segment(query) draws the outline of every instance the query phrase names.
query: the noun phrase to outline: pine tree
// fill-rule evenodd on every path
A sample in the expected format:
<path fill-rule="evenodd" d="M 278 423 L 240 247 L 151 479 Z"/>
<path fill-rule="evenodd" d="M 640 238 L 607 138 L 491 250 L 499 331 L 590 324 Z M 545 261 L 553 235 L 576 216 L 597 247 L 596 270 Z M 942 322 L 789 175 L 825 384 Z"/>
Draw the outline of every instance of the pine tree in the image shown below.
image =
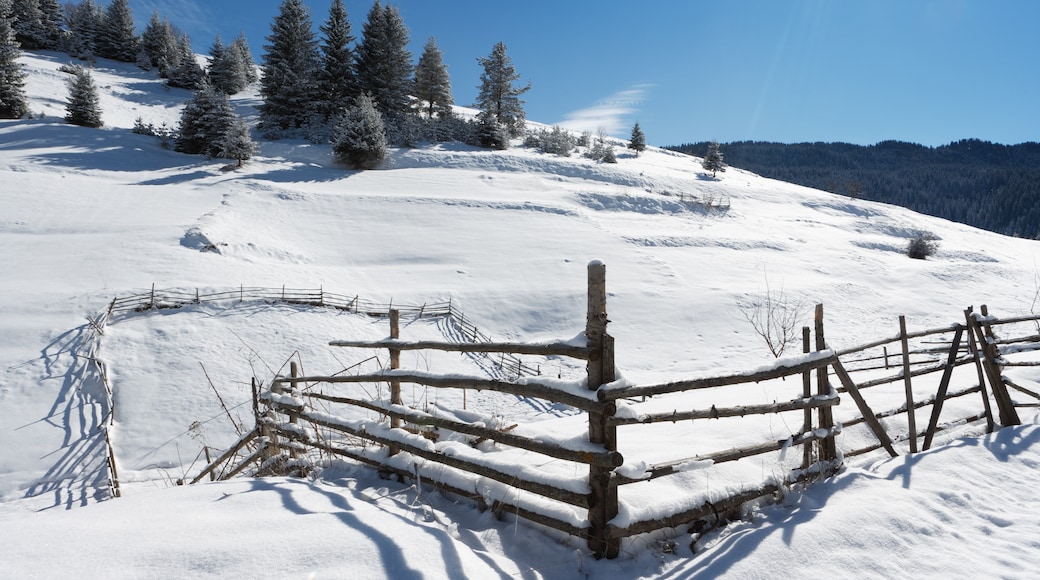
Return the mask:
<path fill-rule="evenodd" d="M 232 46 L 224 46 L 219 35 L 218 35 L 210 51 L 211 60 L 208 73 L 210 83 L 217 89 L 229 95 L 237 93 L 244 89 L 248 84 L 246 66 L 242 59 L 241 51 Z"/>
<path fill-rule="evenodd" d="M 65 9 L 65 18 L 69 31 L 66 51 L 72 56 L 85 60 L 92 61 L 97 55 L 97 42 L 104 16 L 101 6 L 92 0 L 84 0 L 79 4 L 68 4 Z"/>
<path fill-rule="evenodd" d="M 23 48 L 31 50 L 46 48 L 47 40 L 47 33 L 43 23 L 44 16 L 39 4 L 39 0 L 13 0 L 9 7 L 11 20 L 9 24 L 14 31 L 15 39 Z M 4 13 L 3 17 L 6 21 L 9 17 Z"/>
<path fill-rule="evenodd" d="M 318 104 L 316 79 L 319 68 L 317 44 L 308 10 L 300 0 L 283 0 L 279 14 L 273 22 L 263 58 L 261 85 L 260 92 L 265 101 L 260 105 L 260 127 L 272 135 L 301 128 L 312 119 Z"/>
<path fill-rule="evenodd" d="M 238 58 L 242 64 L 245 73 L 245 77 L 247 85 L 255 83 L 259 80 L 259 75 L 244 33 L 240 32 L 232 43 L 230 48 L 238 53 Z"/>
<path fill-rule="evenodd" d="M 69 95 L 66 107 L 66 121 L 71 124 L 94 128 L 98 128 L 102 126 L 100 102 L 97 88 L 90 73 L 87 69 L 79 67 L 73 79 L 69 81 Z"/>
<path fill-rule="evenodd" d="M 212 86 L 204 80 L 185 106 L 181 114 L 177 138 L 174 144 L 174 151 L 191 154 L 201 154 L 211 157 L 219 157 L 226 137 L 232 128 L 236 117 L 226 94 Z"/>
<path fill-rule="evenodd" d="M 451 114 L 454 102 L 447 68 L 443 61 L 442 53 L 436 43 L 435 39 L 431 37 L 427 42 L 415 70 L 413 89 L 414 96 L 425 104 L 427 117 L 432 119 L 436 115 L 442 118 Z"/>
<path fill-rule="evenodd" d="M 717 172 L 725 172 L 726 166 L 723 160 L 723 155 L 720 150 L 719 145 L 716 141 L 712 141 L 710 145 L 707 153 L 702 162 L 702 168 L 712 172 L 712 177 L 714 178 Z"/>
<path fill-rule="evenodd" d="M 334 0 L 330 8 L 329 17 L 319 30 L 323 33 L 321 67 L 319 83 L 323 112 L 326 118 L 346 109 L 358 93 L 355 71 L 355 58 L 351 45 L 355 39 L 351 32 L 351 26 L 342 0 Z"/>
<path fill-rule="evenodd" d="M 371 169 L 377 167 L 387 155 L 387 146 L 382 116 L 375 106 L 374 101 L 368 94 L 362 94 L 355 100 L 355 104 L 344 112 L 336 119 L 330 141 L 337 161 L 355 169 Z"/>
<path fill-rule="evenodd" d="M 183 34 L 177 42 L 177 65 L 169 70 L 167 84 L 170 86 L 195 90 L 200 87 L 205 78 L 205 72 L 199 64 L 191 45 L 191 41 L 187 34 Z"/>
<path fill-rule="evenodd" d="M 407 49 L 409 34 L 397 9 L 389 5 L 384 7 L 377 0 L 370 12 L 363 29 L 363 37 L 357 48 L 357 76 L 360 90 L 370 94 L 378 110 L 388 117 L 406 114 L 410 108 L 411 81 L 413 76 L 412 55 Z"/>
<path fill-rule="evenodd" d="M 244 119 L 239 116 L 235 115 L 232 123 L 219 143 L 219 156 L 228 159 L 236 159 L 238 168 L 242 166 L 244 160 L 249 159 L 258 152 L 257 143 L 252 140 L 249 129 Z"/>
<path fill-rule="evenodd" d="M 135 62 L 139 50 L 140 40 L 135 31 L 134 21 L 128 0 L 112 0 L 104 12 L 96 38 L 98 56 L 124 62 Z"/>
<path fill-rule="evenodd" d="M 171 71 L 180 63 L 180 53 L 178 52 L 177 39 L 168 20 L 164 19 L 160 20 L 158 11 L 154 11 L 141 36 L 141 45 L 143 50 L 148 56 L 151 66 L 158 68 L 161 77 L 167 78 Z"/>
<path fill-rule="evenodd" d="M 645 136 L 638 122 L 636 122 L 632 130 L 628 148 L 634 150 L 637 156 L 646 149 L 646 145 Z"/>
<path fill-rule="evenodd" d="M 8 18 L 0 18 L 0 118 L 11 119 L 21 118 L 27 113 L 28 107 L 24 87 L 26 74 L 21 68 L 17 61 L 20 51 Z"/>
<path fill-rule="evenodd" d="M 512 84 L 520 78 L 506 52 L 505 43 L 498 42 L 489 57 L 476 59 L 484 70 L 481 76 L 481 83 L 476 105 L 480 109 L 491 116 L 506 129 L 511 137 L 517 137 L 523 134 L 525 123 L 524 101 L 518 97 L 531 89 L 530 83 L 521 88 Z"/>
<path fill-rule="evenodd" d="M 62 7 L 57 0 L 39 0 L 39 5 L 42 15 L 42 22 L 47 41 L 41 48 L 51 50 L 56 50 L 60 48 L 64 34 L 62 28 L 64 19 L 64 15 Z"/>

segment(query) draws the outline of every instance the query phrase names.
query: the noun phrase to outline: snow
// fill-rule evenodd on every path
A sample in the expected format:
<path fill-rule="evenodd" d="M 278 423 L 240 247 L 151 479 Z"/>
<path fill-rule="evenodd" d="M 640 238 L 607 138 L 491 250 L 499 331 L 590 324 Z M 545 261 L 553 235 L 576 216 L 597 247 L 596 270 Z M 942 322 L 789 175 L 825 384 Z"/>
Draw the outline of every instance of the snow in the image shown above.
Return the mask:
<path fill-rule="evenodd" d="M 1038 413 L 1020 408 L 1025 425 L 987 434 L 979 423 L 940 433 L 931 451 L 890 458 L 875 454 L 852 458 L 837 476 L 785 494 L 778 505 L 749 507 L 745 519 L 695 537 L 682 529 L 627 540 L 620 559 L 596 562 L 578 540 L 441 495 L 426 485 L 383 480 L 366 468 L 338 462 L 310 479 L 245 479 L 180 487 L 174 482 L 201 470 L 203 444 L 221 451 L 252 426 L 250 376 L 269 382 L 297 361 L 304 374 L 375 373 L 386 367 L 385 350 L 329 347 L 330 340 L 385 340 L 387 321 L 335 310 L 257 300 L 229 301 L 114 315 L 98 336 L 90 323 L 116 298 L 165 287 L 192 294 L 252 287 L 316 288 L 387 304 L 425 304 L 449 301 L 494 340 L 583 345 L 587 266 L 606 265 L 610 332 L 616 339 L 619 378 L 609 389 L 779 368 L 818 359 L 829 352 L 774 360 L 741 315 L 740 306 L 771 288 L 826 309 L 827 341 L 836 351 L 893 334 L 900 313 L 912 328 L 951 328 L 969 304 L 988 303 L 992 317 L 1028 314 L 1035 296 L 1037 241 L 1008 238 L 881 204 L 852 200 L 764 178 L 733 168 L 715 179 L 700 177 L 698 160 L 651 147 L 637 158 L 625 151 L 616 166 L 543 155 L 520 147 L 497 153 L 451 144 L 394 151 L 386 169 L 356 173 L 333 165 L 328 147 L 297 141 L 262 142 L 260 155 L 236 171 L 223 171 L 226 162 L 176 154 L 129 130 L 136 119 L 173 125 L 188 94 L 130 66 L 100 60 L 92 74 L 100 89 L 105 129 L 93 130 L 63 124 L 64 55 L 27 53 L 29 107 L 44 119 L 0 122 L 0 540 L 4 548 L 4 575 L 12 577 L 345 577 L 647 577 L 964 576 L 1031 577 L 1040 564 L 1040 510 L 1034 500 L 1040 456 Z M 673 476 L 624 485 L 618 525 L 690 507 L 785 477 L 800 459 L 798 450 L 718 465 L 694 457 L 742 445 L 788 440 L 802 429 L 799 414 L 619 427 L 620 474 L 639 479 L 653 464 L 689 458 Z M 583 450 L 584 417 L 558 405 L 483 391 L 464 394 L 404 385 L 404 404 L 438 416 L 473 418 L 548 443 Z M 532 467 L 523 453 L 486 442 L 478 450 L 451 438 L 436 444 L 376 424 L 377 412 L 337 417 L 328 418 L 460 456 L 483 453 L 508 473 L 536 472 L 541 481 L 584 490 L 581 468 L 556 459 Z M 618 402 L 618 416 L 801 399 L 801 381 L 788 380 Z M 402 373 L 488 376 L 479 356 L 405 351 Z M 521 357 L 543 372 L 530 380 L 594 400 L 582 382 L 584 363 L 558 358 Z M 583 515 L 520 497 L 508 485 L 443 473 L 453 484 L 582 524 Z M 112 432 L 123 497 L 107 501 L 102 425 L 107 423 L 106 376 L 115 404 Z M 459 328 L 442 319 L 402 320 L 401 340 L 460 340 Z M 909 260 L 902 251 L 918 229 L 939 235 L 941 250 L 928 260 Z M 898 408 L 906 399 L 878 388 L 865 394 L 877 411 Z M 870 443 L 858 425 L 838 435 L 840 452 Z M 949 402 L 951 418 L 980 410 L 977 396 Z M 253 119 L 258 96 L 250 91 L 233 99 L 239 112 Z M 1025 386 L 1040 382 L 1035 366 L 1006 370 Z M 834 416 L 841 423 L 857 413 L 844 394 Z M 391 460 L 408 471 L 423 462 L 403 452 Z M 915 400 L 934 396 L 934 385 L 915 381 Z M 387 401 L 386 385 L 370 385 L 368 396 Z M 957 374 L 951 391 L 972 386 Z M 729 209 L 705 207 L 725 198 Z"/>

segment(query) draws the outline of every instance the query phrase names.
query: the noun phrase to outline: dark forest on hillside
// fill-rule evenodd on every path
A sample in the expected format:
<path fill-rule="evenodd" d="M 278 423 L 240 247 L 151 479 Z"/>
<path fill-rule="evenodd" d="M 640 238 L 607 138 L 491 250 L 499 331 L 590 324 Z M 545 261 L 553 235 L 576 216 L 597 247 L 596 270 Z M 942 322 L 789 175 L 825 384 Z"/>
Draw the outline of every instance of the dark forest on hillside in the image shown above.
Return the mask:
<path fill-rule="evenodd" d="M 1004 234 L 1032 238 L 1040 237 L 1040 143 L 1033 142 L 1010 146 L 968 138 L 938 148 L 897 141 L 886 141 L 870 146 L 841 143 L 810 143 L 788 144 L 749 141 L 729 143 L 721 146 L 726 164 L 767 177 L 853 197 L 900 205 L 918 212 L 948 219 Z M 677 151 L 704 157 L 711 143 L 702 142 L 670 147 Z"/>

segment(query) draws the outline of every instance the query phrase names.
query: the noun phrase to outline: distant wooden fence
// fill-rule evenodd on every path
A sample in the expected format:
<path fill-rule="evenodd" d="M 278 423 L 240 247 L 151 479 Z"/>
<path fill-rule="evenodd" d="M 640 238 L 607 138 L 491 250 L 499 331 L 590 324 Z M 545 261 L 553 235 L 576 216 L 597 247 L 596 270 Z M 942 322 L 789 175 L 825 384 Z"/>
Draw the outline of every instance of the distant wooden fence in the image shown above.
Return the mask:
<path fill-rule="evenodd" d="M 332 346 L 389 350 L 390 368 L 380 372 L 353 376 L 299 376 L 294 363 L 288 377 L 278 377 L 265 390 L 254 381 L 256 427 L 196 477 L 193 483 L 221 468 L 226 479 L 255 465 L 252 474 L 263 474 L 307 464 L 301 457 L 311 450 L 351 458 L 405 478 L 418 478 L 472 499 L 487 506 L 587 540 L 596 556 L 617 557 L 623 538 L 715 518 L 751 500 L 777 493 L 782 485 L 833 473 L 843 459 L 835 440 L 837 434 L 861 428 L 874 443 L 843 453 L 846 457 L 882 449 L 895 457 L 896 445 L 906 441 L 915 453 L 920 437 L 926 450 L 937 432 L 954 425 L 986 419 L 989 427 L 1020 422 L 1007 385 L 1040 400 L 1040 395 L 1010 382 L 999 370 L 1010 355 L 1040 350 L 1040 318 L 997 320 L 986 313 L 965 312 L 965 321 L 942 329 L 909 333 L 902 318 L 897 336 L 841 351 L 830 350 L 824 335 L 822 306 L 817 306 L 814 329 L 803 328 L 803 354 L 753 372 L 641 386 L 616 383 L 614 341 L 607 331 L 605 265 L 591 263 L 584 343 L 410 342 L 399 339 L 399 310 L 380 304 L 376 311 L 390 313 L 390 339 L 379 341 L 332 341 Z M 693 463 L 720 464 L 786 450 L 803 445 L 801 464 L 783 482 L 758 486 L 696 507 L 616 525 L 621 487 L 680 474 Z M 548 441 L 456 418 L 446 418 L 405 406 L 399 393 L 402 382 L 438 389 L 478 389 L 567 405 L 588 415 L 588 434 L 584 441 Z M 802 426 L 788 438 L 687 456 L 648 465 L 634 474 L 618 451 L 619 430 L 660 423 L 787 413 L 801 413 Z M 436 374 L 399 368 L 401 351 L 428 350 L 487 354 L 570 357 L 586 363 L 586 379 L 583 389 L 540 377 L 513 380 Z M 798 376 L 801 390 L 789 399 L 761 404 L 691 409 L 676 407 L 665 413 L 619 413 L 619 402 L 676 395 L 704 389 L 721 389 Z M 571 478 L 547 477 L 499 462 L 474 446 L 481 441 L 493 441 L 502 446 L 586 467 L 585 474 Z M 344 393 L 329 394 L 312 391 L 317 384 L 345 385 L 361 383 L 390 383 L 389 401 Z M 945 403 L 980 392 L 981 411 L 939 424 Z M 474 447 L 439 449 L 433 444 L 429 427 L 468 436 Z M 1035 333 L 1015 339 L 1000 339 L 992 332 L 995 326 L 1013 323 L 1038 325 Z M 977 386 L 949 393 L 952 373 L 962 366 L 977 372 Z M 915 401 L 913 380 L 941 372 L 935 395 Z M 902 388 L 903 405 L 876 414 L 867 399 L 890 400 L 892 386 Z M 833 413 L 843 392 L 851 398 L 856 408 L 852 419 L 836 423 Z M 557 516 L 540 504 L 547 500 L 575 508 L 587 516 L 578 519 Z M 479 477 L 516 491 L 493 495 L 475 482 Z M 916 411 L 931 405 L 931 416 L 923 431 L 916 427 Z M 350 418 L 351 409 L 377 413 L 384 422 Z M 908 428 L 890 424 L 896 416 L 905 416 Z M 357 298 L 344 301 L 349 310 L 358 311 Z M 316 403 L 342 411 L 319 411 Z M 993 394 L 997 415 L 991 411 L 989 392 Z"/>

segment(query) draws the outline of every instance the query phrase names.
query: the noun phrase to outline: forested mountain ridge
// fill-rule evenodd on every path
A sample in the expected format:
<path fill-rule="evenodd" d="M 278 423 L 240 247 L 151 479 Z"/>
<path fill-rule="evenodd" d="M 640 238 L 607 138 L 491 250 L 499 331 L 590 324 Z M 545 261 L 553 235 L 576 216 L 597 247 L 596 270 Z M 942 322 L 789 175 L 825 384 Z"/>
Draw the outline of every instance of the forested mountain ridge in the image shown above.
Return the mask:
<path fill-rule="evenodd" d="M 730 143 L 720 146 L 727 164 L 764 176 L 845 195 L 904 206 L 912 210 L 1005 234 L 1029 238 L 1040 237 L 1040 143 L 1032 142 L 1009 146 L 975 139 L 964 139 L 944 146 L 930 147 L 899 141 L 885 141 L 869 146 L 840 143 L 807 143 L 789 144 L 747 141 Z M 711 143 L 701 142 L 668 147 L 676 151 L 703 156 Z"/>

